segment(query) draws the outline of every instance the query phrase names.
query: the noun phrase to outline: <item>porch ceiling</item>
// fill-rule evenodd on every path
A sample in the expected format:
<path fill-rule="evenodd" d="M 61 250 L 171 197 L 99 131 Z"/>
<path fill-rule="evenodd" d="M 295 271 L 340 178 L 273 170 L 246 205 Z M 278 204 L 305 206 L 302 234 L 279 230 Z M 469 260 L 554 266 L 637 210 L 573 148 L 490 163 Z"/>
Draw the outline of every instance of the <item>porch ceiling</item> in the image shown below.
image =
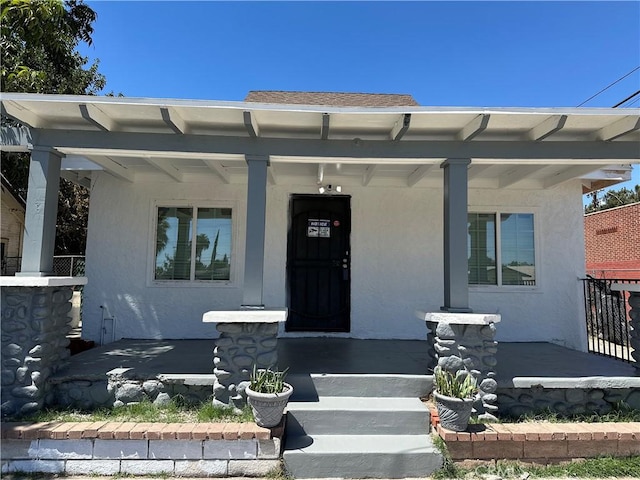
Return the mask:
<path fill-rule="evenodd" d="M 4 93 L 0 96 L 3 114 L 31 128 L 19 138 L 12 138 L 3 130 L 2 147 L 8 150 L 28 149 L 33 144 L 55 148 L 66 155 L 63 165 L 64 175 L 81 183 L 86 181 L 94 170 L 104 170 L 126 181 L 141 181 L 163 178 L 181 182 L 191 181 L 246 182 L 245 154 L 270 155 L 269 179 L 272 184 L 285 181 L 314 185 L 319 182 L 358 185 L 426 186 L 441 181 L 440 163 L 446 158 L 467 157 L 472 159 L 469 172 L 470 186 L 493 188 L 524 187 L 547 188 L 572 179 L 585 177 L 584 182 L 624 180 L 629 177 L 629 163 L 640 163 L 640 109 L 399 107 L 365 108 L 264 104 L 253 103 L 22 94 Z"/>

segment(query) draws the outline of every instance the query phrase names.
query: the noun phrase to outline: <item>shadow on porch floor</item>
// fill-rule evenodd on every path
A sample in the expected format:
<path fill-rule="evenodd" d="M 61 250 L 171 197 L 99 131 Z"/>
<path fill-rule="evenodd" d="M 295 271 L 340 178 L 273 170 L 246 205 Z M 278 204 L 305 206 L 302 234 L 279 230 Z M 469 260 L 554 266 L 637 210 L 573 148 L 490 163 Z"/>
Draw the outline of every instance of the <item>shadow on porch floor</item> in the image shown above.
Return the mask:
<path fill-rule="evenodd" d="M 427 370 L 427 346 L 425 341 L 415 340 L 369 340 L 334 338 L 280 338 L 278 347 L 280 369 L 288 367 L 292 373 L 410 374 L 414 375 L 431 374 Z M 71 356 L 70 365 L 56 375 L 68 378 L 105 378 L 105 373 L 116 367 L 133 367 L 138 375 L 152 377 L 161 374 L 211 374 L 213 370 L 213 356 L 214 340 L 139 340 L 124 339 Z M 573 350 L 549 343 L 506 343 L 499 343 L 497 358 L 497 379 L 502 386 L 513 386 L 526 379 L 545 378 L 549 379 L 603 377 L 640 377 L 640 370 L 630 364 L 596 355 Z"/>

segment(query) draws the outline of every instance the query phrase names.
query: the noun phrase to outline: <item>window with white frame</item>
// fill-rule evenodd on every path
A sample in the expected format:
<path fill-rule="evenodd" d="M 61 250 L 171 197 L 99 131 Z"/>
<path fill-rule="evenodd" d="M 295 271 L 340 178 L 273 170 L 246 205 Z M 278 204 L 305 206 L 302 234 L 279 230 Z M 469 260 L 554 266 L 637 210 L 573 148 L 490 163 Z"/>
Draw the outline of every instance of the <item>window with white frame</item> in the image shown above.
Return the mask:
<path fill-rule="evenodd" d="M 467 247 L 469 263 L 469 271 L 468 280 L 470 285 L 527 286 L 536 286 L 534 219 L 533 213 L 468 213 L 468 243 Z"/>
<path fill-rule="evenodd" d="M 223 208 L 180 206 L 158 206 L 156 214 L 155 245 L 155 261 L 154 280 L 159 281 L 229 281 L 231 276 L 232 232 L 232 208 Z"/>

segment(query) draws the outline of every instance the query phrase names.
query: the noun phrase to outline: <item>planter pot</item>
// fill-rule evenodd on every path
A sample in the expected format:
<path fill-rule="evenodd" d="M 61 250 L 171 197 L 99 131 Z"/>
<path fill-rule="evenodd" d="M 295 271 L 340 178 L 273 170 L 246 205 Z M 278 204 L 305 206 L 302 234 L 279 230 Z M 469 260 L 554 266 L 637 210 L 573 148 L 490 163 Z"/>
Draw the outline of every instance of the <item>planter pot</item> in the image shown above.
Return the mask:
<path fill-rule="evenodd" d="M 440 422 L 443 427 L 454 431 L 462 431 L 466 430 L 472 410 L 474 398 L 462 399 L 452 397 L 444 396 L 434 391 L 434 398 L 440 419 Z"/>
<path fill-rule="evenodd" d="M 246 387 L 245 391 L 247 395 L 247 400 L 253 411 L 254 417 L 257 425 L 263 427 L 273 427 L 279 424 L 282 418 L 284 410 L 293 391 L 293 387 L 289 384 L 285 382 L 285 391 L 280 393 L 274 394 L 261 393 L 253 391 L 250 387 Z"/>

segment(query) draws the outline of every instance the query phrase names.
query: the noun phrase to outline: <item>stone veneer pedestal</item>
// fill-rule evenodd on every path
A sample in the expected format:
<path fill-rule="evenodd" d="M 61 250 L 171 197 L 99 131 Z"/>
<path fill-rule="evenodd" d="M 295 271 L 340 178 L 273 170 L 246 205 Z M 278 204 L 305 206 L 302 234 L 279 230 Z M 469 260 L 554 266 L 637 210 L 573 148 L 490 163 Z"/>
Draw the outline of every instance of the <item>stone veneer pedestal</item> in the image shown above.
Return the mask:
<path fill-rule="evenodd" d="M 618 291 L 627 291 L 630 295 L 628 301 L 630 308 L 629 314 L 630 320 L 629 328 L 630 332 L 630 345 L 632 349 L 631 355 L 635 361 L 634 366 L 640 370 L 640 284 L 618 283 L 613 283 L 611 286 L 611 290 Z"/>
<path fill-rule="evenodd" d="M 242 408 L 246 403 L 246 395 L 244 391 L 249 382 L 251 372 L 254 364 L 259 368 L 277 368 L 277 343 L 278 325 L 286 320 L 287 314 L 287 309 L 241 309 L 232 311 L 211 311 L 204 314 L 203 322 L 214 322 L 219 333 L 219 338 L 215 340 L 214 359 L 214 372 L 215 378 L 213 390 L 215 404 Z"/>
<path fill-rule="evenodd" d="M 489 314 L 416 311 L 416 316 L 426 322 L 429 331 L 428 338 L 430 345 L 430 355 L 432 359 L 432 368 L 438 366 L 453 373 L 462 370 L 468 370 L 476 379 L 479 392 L 473 407 L 478 414 L 485 417 L 497 411 L 497 401 L 496 362 L 497 343 L 494 339 L 496 329 L 495 324 L 500 322 L 501 318 L 500 314 Z"/>
<path fill-rule="evenodd" d="M 2 363 L 1 378 L 1 410 L 2 416 L 31 413 L 38 410 L 51 401 L 47 379 L 57 371 L 67 365 L 69 355 L 67 335 L 71 329 L 71 317 L 73 286 L 87 284 L 86 277 L 51 277 L 9 276 L 0 278 L 1 302 Z"/>

